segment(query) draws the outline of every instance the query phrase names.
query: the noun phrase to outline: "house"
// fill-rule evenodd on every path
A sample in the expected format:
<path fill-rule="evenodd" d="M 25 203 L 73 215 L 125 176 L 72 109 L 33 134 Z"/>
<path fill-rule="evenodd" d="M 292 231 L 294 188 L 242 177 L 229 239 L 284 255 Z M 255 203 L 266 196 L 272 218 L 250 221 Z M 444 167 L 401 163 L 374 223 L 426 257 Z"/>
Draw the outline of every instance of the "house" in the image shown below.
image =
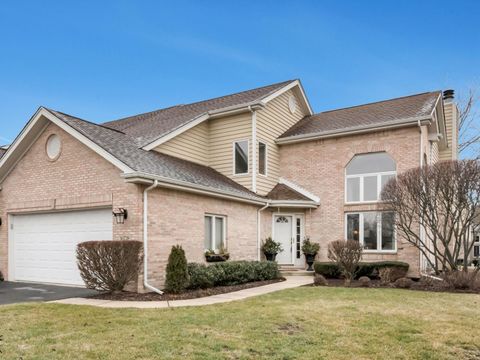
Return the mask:
<path fill-rule="evenodd" d="M 232 259 L 261 259 L 260 244 L 268 235 L 282 243 L 284 250 L 276 257 L 280 264 L 304 268 L 305 261 L 300 248 L 305 235 L 322 246 L 318 259 L 327 260 L 327 244 L 334 239 L 356 239 L 365 247 L 365 260 L 400 260 L 410 263 L 411 275 L 419 274 L 425 263 L 416 249 L 395 235 L 391 213 L 383 212 L 379 194 L 384 183 L 397 174 L 411 168 L 457 157 L 457 110 L 453 100 L 453 91 L 435 91 L 315 114 L 299 80 L 291 80 L 200 102 L 175 106 L 121 119 L 98 124 L 43 107 L 39 108 L 0 160 L 0 269 L 8 279 L 66 284 L 82 284 L 75 262 L 74 248 L 78 242 L 89 240 L 127 239 L 145 241 L 144 282 L 139 281 L 138 290 L 155 290 L 163 286 L 167 258 L 172 245 L 182 244 L 189 261 L 204 262 L 204 250 L 227 247 Z"/>

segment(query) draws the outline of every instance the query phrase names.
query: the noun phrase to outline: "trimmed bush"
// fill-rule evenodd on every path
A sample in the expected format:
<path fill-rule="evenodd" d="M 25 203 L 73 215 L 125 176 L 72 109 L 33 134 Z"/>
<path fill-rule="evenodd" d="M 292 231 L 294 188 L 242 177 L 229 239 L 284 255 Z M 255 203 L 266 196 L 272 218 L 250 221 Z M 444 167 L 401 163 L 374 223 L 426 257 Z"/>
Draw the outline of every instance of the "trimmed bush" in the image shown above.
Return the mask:
<path fill-rule="evenodd" d="M 317 286 L 328 286 L 328 282 L 326 278 L 322 275 L 318 274 L 315 274 L 314 277 L 314 285 Z"/>
<path fill-rule="evenodd" d="M 413 281 L 409 278 L 403 277 L 398 279 L 394 282 L 394 286 L 397 288 L 400 288 L 407 289 L 411 287 L 413 283 Z"/>
<path fill-rule="evenodd" d="M 190 279 L 188 289 L 208 288 L 218 286 L 225 286 L 238 285 L 250 282 L 276 279 L 280 277 L 277 263 L 269 261 L 228 261 L 230 262 L 216 263 L 208 265 L 192 263 L 188 265 L 188 271 Z"/>
<path fill-rule="evenodd" d="M 165 290 L 170 293 L 180 293 L 184 291 L 187 287 L 189 283 L 189 277 L 186 257 L 183 249 L 180 245 L 172 246 L 168 261 L 166 269 L 166 273 Z"/>
<path fill-rule="evenodd" d="M 1 271 L 0 272 L 0 282 L 4 281 L 4 277 Z"/>
<path fill-rule="evenodd" d="M 135 279 L 138 273 L 138 269 L 142 261 L 142 243 L 137 241 L 89 241 L 78 244 L 76 251 L 77 262 L 81 276 L 87 288 L 111 292 L 118 291 L 122 291 L 126 284 Z"/>
<path fill-rule="evenodd" d="M 361 287 L 370 287 L 371 283 L 371 279 L 370 278 L 366 276 L 363 276 L 358 279 L 358 280 Z"/>
<path fill-rule="evenodd" d="M 397 261 L 383 261 L 379 262 L 359 262 L 356 274 L 356 278 L 359 278 L 363 276 L 366 276 L 370 278 L 379 279 L 379 269 L 384 268 L 395 268 L 396 277 L 395 280 L 401 277 L 404 277 L 408 271 L 409 265 L 408 263 Z M 339 268 L 336 263 L 330 262 L 315 262 L 314 266 L 315 272 L 324 276 L 327 278 L 341 278 L 342 276 L 341 272 Z M 405 274 L 401 276 L 401 274 Z"/>
<path fill-rule="evenodd" d="M 314 264 L 314 269 L 316 274 L 318 274 L 322 275 L 327 278 L 334 278 L 336 279 L 341 277 L 341 272 L 337 264 L 332 262 L 322 262 L 316 261 Z"/>

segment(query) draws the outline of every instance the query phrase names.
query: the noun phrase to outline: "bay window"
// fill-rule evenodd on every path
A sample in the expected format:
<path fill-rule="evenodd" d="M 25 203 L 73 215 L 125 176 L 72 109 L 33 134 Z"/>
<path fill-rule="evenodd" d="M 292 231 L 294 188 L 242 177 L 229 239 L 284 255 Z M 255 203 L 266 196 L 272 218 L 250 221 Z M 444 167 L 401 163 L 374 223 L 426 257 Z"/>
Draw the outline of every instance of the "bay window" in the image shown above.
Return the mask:
<path fill-rule="evenodd" d="M 379 152 L 377 153 L 361 154 L 353 157 L 346 168 L 345 184 L 346 194 L 345 199 L 347 203 L 364 202 L 375 202 L 379 201 L 381 192 L 386 183 L 396 175 L 396 165 L 394 160 L 385 152 Z"/>
<path fill-rule="evenodd" d="M 366 252 L 392 252 L 396 251 L 396 246 L 394 226 L 394 212 L 386 212 L 369 212 L 347 213 L 345 223 L 346 240 L 352 240 L 359 241 Z"/>
<path fill-rule="evenodd" d="M 205 225 L 204 250 L 210 250 L 217 251 L 224 247 L 225 247 L 226 229 L 226 217 L 217 215 L 205 215 L 204 222 L 205 220 Z"/>

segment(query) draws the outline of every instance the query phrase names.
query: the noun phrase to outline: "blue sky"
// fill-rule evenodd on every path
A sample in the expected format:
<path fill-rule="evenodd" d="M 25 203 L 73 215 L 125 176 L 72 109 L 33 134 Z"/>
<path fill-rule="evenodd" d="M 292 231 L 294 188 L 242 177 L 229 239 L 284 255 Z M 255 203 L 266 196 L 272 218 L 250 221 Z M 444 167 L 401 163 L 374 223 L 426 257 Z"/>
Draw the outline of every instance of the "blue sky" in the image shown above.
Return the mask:
<path fill-rule="evenodd" d="M 42 105 L 66 112 L 92 121 L 99 122 L 148 111 L 180 103 L 192 102 L 294 78 L 301 78 L 315 112 L 437 89 L 454 88 L 460 96 L 480 84 L 480 1 L 470 1 L 191 1 L 162 2 L 158 1 L 15 1 L 5 0 L 0 8 L 0 144 L 12 141 L 37 108 Z"/>

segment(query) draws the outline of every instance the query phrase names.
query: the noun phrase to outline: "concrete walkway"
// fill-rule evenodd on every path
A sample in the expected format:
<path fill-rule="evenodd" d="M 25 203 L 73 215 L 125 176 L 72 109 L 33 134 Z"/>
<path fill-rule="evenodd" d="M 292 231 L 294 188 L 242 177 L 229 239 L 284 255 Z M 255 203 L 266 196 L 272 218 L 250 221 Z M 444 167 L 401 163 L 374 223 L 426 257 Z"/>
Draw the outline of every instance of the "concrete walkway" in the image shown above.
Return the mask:
<path fill-rule="evenodd" d="M 293 288 L 313 283 L 313 276 L 288 276 L 285 281 L 258 287 L 246 289 L 228 293 L 193 299 L 165 301 L 117 301 L 82 298 L 72 298 L 55 301 L 53 303 L 77 305 L 85 305 L 102 307 L 107 308 L 142 308 L 140 309 L 155 308 L 182 307 L 191 306 L 200 306 L 223 303 L 246 299 L 252 297 L 266 294 L 281 290 Z"/>

